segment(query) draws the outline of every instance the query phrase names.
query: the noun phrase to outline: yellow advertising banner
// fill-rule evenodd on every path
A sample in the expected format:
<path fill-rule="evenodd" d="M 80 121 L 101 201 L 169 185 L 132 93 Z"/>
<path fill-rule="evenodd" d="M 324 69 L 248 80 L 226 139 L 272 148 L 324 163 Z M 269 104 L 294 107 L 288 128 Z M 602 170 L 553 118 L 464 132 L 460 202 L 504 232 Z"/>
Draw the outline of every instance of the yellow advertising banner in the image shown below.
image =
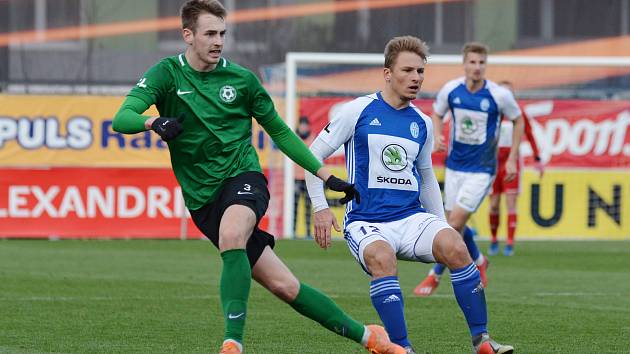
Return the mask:
<path fill-rule="evenodd" d="M 516 239 L 574 239 L 613 240 L 630 239 L 630 170 L 547 169 L 541 179 L 534 170 L 525 169 L 521 180 L 521 192 L 518 202 L 518 224 L 516 232 Z M 489 204 L 487 199 L 472 216 L 469 225 L 475 228 L 482 239 L 490 236 L 488 209 Z M 303 201 L 299 201 L 296 234 L 305 235 L 305 217 Z M 504 242 L 507 229 L 505 201 L 501 200 L 501 222 L 498 235 L 500 240 Z M 343 207 L 336 205 L 333 209 L 338 221 L 343 221 Z M 327 190 L 329 202 L 341 196 Z M 439 169 L 435 171 L 439 181 L 443 181 L 443 170 Z M 345 174 L 345 169 L 341 167 L 332 171 L 340 175 Z M 340 233 L 335 233 L 335 237 L 341 237 Z"/>
<path fill-rule="evenodd" d="M 111 127 L 112 120 L 123 100 L 122 97 L 88 96 L 40 96 L 0 95 L 0 167 L 63 166 L 108 167 L 170 167 L 170 161 L 167 147 L 156 134 L 149 132 L 132 135 L 125 135 L 114 132 Z M 146 114 L 157 115 L 157 111 L 152 107 Z"/>
<path fill-rule="evenodd" d="M 515 237 L 525 239 L 630 239 L 630 170 L 572 170 L 548 169 L 541 180 L 535 171 L 526 171 L 521 182 L 522 189 L 518 202 L 518 224 Z M 490 236 L 487 199 L 474 215 L 471 225 L 476 227 L 481 236 Z M 502 210 L 499 238 L 505 240 L 507 225 L 505 203 L 502 199 L 501 211 Z"/>
<path fill-rule="evenodd" d="M 167 146 L 158 135 L 149 131 L 133 135 L 120 134 L 112 130 L 112 120 L 124 98 L 107 96 L 44 96 L 22 95 L 0 95 L 0 167 L 170 167 L 170 159 Z M 271 145 L 268 136 L 254 122 L 252 142 L 260 154 L 262 167 L 266 165 Z M 152 107 L 145 113 L 149 115 L 158 115 L 156 108 Z"/>

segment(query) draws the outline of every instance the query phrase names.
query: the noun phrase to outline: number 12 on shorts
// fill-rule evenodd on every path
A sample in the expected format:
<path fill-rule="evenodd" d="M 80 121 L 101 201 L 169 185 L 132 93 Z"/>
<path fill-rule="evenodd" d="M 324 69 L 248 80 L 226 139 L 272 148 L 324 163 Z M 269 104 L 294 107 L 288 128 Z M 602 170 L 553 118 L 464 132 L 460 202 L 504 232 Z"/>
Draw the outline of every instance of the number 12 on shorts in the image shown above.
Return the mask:
<path fill-rule="evenodd" d="M 367 227 L 370 228 L 370 233 L 382 234 L 379 228 L 375 226 L 368 225 Z M 364 226 L 362 226 L 361 225 L 360 230 L 365 236 L 366 234 L 367 236 L 368 232 Z"/>

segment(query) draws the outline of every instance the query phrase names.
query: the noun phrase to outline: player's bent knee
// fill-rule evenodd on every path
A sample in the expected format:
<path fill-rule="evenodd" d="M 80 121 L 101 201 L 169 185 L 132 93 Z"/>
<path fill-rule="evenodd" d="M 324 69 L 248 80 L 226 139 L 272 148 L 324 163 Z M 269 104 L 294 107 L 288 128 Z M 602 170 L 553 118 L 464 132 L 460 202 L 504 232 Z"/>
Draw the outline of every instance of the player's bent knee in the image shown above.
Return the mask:
<path fill-rule="evenodd" d="M 365 248 L 363 255 L 365 264 L 372 275 L 372 276 L 377 278 L 387 276 L 392 276 L 397 274 L 397 262 L 395 254 L 389 245 L 384 242 L 374 242 Z"/>
<path fill-rule="evenodd" d="M 450 269 L 457 269 L 466 266 L 472 262 L 465 243 L 459 234 L 454 229 L 442 229 L 436 236 L 433 248 L 434 256 L 437 262 L 445 264 Z"/>
<path fill-rule="evenodd" d="M 219 248 L 221 252 L 232 249 L 245 249 L 247 241 L 248 238 L 243 234 L 232 230 L 221 231 L 219 237 Z"/>

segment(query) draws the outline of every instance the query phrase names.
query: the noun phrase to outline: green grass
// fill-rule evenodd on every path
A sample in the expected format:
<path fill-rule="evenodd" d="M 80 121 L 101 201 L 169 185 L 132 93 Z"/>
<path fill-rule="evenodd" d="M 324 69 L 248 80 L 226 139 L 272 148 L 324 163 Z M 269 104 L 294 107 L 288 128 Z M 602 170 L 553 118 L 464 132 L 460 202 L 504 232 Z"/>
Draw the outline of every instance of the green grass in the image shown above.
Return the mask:
<path fill-rule="evenodd" d="M 222 338 L 223 325 L 218 298 L 218 281 L 221 267 L 218 252 L 206 241 L 62 241 L 0 240 L 0 353 L 71 353 L 104 352 L 110 353 L 217 352 Z M 498 256 L 491 259 L 487 297 L 491 332 L 497 340 L 515 345 L 518 353 L 621 353 L 630 351 L 630 242 L 524 242 L 517 245 L 517 255 L 511 258 Z M 251 291 L 245 346 L 247 354 L 291 353 L 364 353 L 358 344 L 334 335 L 296 313 L 256 284 Z M 336 241 L 328 251 L 319 250 L 312 241 L 280 241 L 275 249 L 301 280 L 323 290 L 354 317 L 367 323 L 379 322 L 369 300 L 369 280 L 355 263 L 343 243 Z M 414 286 L 428 271 L 429 265 L 401 262 L 400 269 L 410 339 L 421 353 L 470 353 L 467 326 L 453 296 L 450 282 L 444 281 L 434 297 L 417 299 L 410 295 Z"/>

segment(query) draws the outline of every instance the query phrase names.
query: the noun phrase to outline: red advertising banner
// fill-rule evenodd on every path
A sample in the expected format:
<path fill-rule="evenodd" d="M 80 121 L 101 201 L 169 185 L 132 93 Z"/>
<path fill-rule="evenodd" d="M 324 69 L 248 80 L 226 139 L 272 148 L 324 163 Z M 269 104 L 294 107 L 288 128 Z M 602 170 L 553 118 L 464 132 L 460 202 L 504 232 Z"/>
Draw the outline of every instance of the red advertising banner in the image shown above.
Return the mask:
<path fill-rule="evenodd" d="M 542 160 L 547 166 L 554 167 L 603 168 L 630 168 L 630 101 L 553 100 L 520 101 L 522 107 L 531 119 L 533 131 L 539 146 Z M 310 119 L 314 131 L 318 132 L 326 125 L 340 105 L 350 100 L 349 98 L 331 97 L 303 98 L 300 103 L 300 114 Z M 432 100 L 417 100 L 413 102 L 426 114 L 432 114 Z M 521 145 L 521 153 L 525 158 L 525 164 L 531 162 L 531 148 L 526 142 Z M 435 155 L 433 160 L 437 164 L 441 164 L 444 157 Z"/>
<path fill-rule="evenodd" d="M 201 236 L 187 214 L 178 185 L 168 163 L 168 153 L 151 134 L 151 145 L 137 143 L 148 135 L 121 140 L 111 132 L 105 114 L 115 104 L 105 99 L 103 113 L 86 118 L 76 112 L 56 113 L 45 121 L 38 118 L 40 113 L 28 115 L 34 119 L 16 118 L 28 104 L 18 105 L 14 102 L 16 112 L 0 117 L 0 237 L 49 237 L 72 238 L 97 237 L 128 238 L 196 238 Z M 627 174 L 630 169 L 630 101 L 544 100 L 520 102 L 531 119 L 543 162 L 549 167 L 557 168 L 557 182 L 550 170 L 542 181 L 531 179 L 530 184 L 542 182 L 542 188 L 553 182 L 566 188 L 567 196 L 565 212 L 567 220 L 597 220 L 596 224 L 575 229 L 572 223 L 562 224 L 564 219 L 557 222 L 570 235 L 627 237 L 627 226 L 621 224 L 622 203 L 627 201 Z M 263 167 L 267 172 L 272 197 L 267 214 L 260 226 L 281 237 L 283 185 L 279 154 L 259 127 L 255 127 L 252 141 L 259 153 Z M 323 129 L 340 105 L 351 98 L 325 97 L 300 99 L 300 114 L 309 118 L 314 134 Z M 36 98 L 43 103 L 37 107 L 62 107 L 43 104 L 49 100 L 87 111 L 89 106 L 101 99 L 88 100 L 79 106 L 69 104 L 66 98 Z M 556 235 L 560 231 L 532 223 L 530 229 L 525 222 L 522 227 L 533 235 Z M 416 100 L 415 104 L 427 114 L 431 113 L 432 100 Z M 526 164 L 531 162 L 531 148 L 524 142 L 520 148 Z M 343 152 L 339 151 L 327 163 L 335 165 L 343 164 Z M 546 207 L 559 206 L 557 197 L 540 204 Z M 87 138 L 84 148 L 73 148 L 75 143 Z M 444 156 L 433 155 L 437 166 L 443 162 Z M 91 124 L 75 123 L 84 130 L 74 131 L 74 122 L 86 122 L 90 120 Z M 603 210 L 611 220 L 596 217 Z M 564 173 L 566 168 L 581 170 L 572 174 Z M 28 145 L 38 139 L 47 145 Z M 64 129 L 58 128 L 56 119 L 64 122 Z M 597 175 L 590 172 L 594 168 L 600 171 Z M 85 127 L 108 127 L 92 130 Z M 48 117 L 48 112 L 41 111 L 41 115 Z"/>
<path fill-rule="evenodd" d="M 203 237 L 192 221 L 185 207 L 180 188 L 170 168 L 52 168 L 48 169 L 0 169 L 0 237 L 55 238 L 85 238 L 96 237 L 119 238 L 198 238 Z M 259 226 L 268 230 L 269 218 L 264 216 Z"/>
<path fill-rule="evenodd" d="M 55 168 L 51 169 L 0 169 L 0 235 L 15 237 L 45 237 L 78 238 L 99 236 L 117 238 L 133 237 L 138 238 L 181 238 L 182 222 L 186 222 L 186 237 L 198 238 L 200 234 L 190 219 L 181 219 L 186 212 L 180 190 L 171 170 L 159 168 L 138 169 L 102 168 Z"/>

